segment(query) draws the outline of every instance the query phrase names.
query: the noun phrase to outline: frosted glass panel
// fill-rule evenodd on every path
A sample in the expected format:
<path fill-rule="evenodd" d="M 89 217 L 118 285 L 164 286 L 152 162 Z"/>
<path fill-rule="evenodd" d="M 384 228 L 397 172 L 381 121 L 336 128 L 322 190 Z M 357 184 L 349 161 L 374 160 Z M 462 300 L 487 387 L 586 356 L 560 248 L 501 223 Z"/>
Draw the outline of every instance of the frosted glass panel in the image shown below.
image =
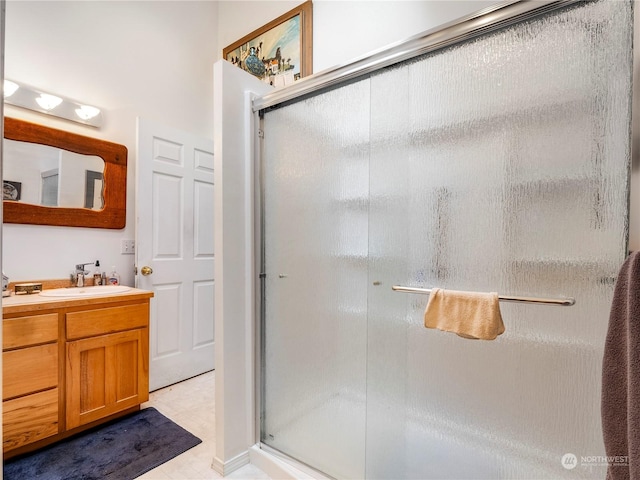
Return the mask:
<path fill-rule="evenodd" d="M 263 172 L 265 256 L 261 441 L 338 479 L 604 479 L 605 467 L 591 459 L 604 454 L 600 422 L 600 377 L 604 342 L 615 278 L 627 247 L 632 15 L 630 1 L 585 2 L 381 71 L 359 81 L 263 113 Z M 392 292 L 391 285 L 432 287 L 538 297 L 575 297 L 575 307 L 501 303 L 506 332 L 495 341 L 474 341 L 422 327 L 427 295 Z M 579 464 L 572 471 L 562 467 L 561 458 L 568 453 L 576 455 Z"/>
<path fill-rule="evenodd" d="M 266 303 L 262 441 L 333 476 L 344 478 L 364 478 L 366 361 L 366 297 L 367 289 L 369 84 L 367 80 L 269 113 L 264 118 L 264 177 L 266 284 Z"/>
<path fill-rule="evenodd" d="M 492 34 L 375 75 L 371 80 L 370 247 L 370 275 L 368 303 L 367 478 L 459 479 L 604 478 L 605 468 L 594 462 L 580 464 L 581 457 L 604 455 L 600 425 L 600 370 L 614 278 L 625 254 L 628 189 L 632 17 L 629 2 L 602 2 L 573 8 Z M 506 333 L 493 342 L 473 341 L 423 327 L 423 315 L 428 296 L 391 292 L 392 284 L 542 297 L 576 297 L 575 307 L 558 307 L 501 303 Z M 568 452 L 577 456 L 579 465 L 569 472 L 559 461 Z"/>

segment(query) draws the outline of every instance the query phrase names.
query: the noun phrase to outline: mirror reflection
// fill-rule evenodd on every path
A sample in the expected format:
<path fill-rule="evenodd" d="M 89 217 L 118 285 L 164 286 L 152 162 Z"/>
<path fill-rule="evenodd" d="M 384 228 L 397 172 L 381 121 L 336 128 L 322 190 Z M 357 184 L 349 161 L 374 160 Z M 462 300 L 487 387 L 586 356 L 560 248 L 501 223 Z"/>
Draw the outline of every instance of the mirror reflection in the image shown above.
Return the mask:
<path fill-rule="evenodd" d="M 39 192 L 34 198 L 42 200 L 44 189 L 41 181 L 51 173 L 55 177 L 55 162 L 52 168 L 41 166 L 36 169 L 35 180 L 18 181 L 18 172 L 14 168 L 22 169 L 23 161 L 11 162 L 10 166 L 3 170 L 6 182 L 3 186 L 7 196 L 14 200 L 3 200 L 3 223 L 118 229 L 124 228 L 126 224 L 127 147 L 123 145 L 8 117 L 4 117 L 4 139 L 38 145 L 45 145 L 65 151 L 52 154 L 57 160 L 58 178 L 50 182 L 58 189 L 57 193 L 45 194 L 45 202 L 53 203 L 55 198 L 59 205 L 55 207 L 27 202 L 23 200 L 27 194 L 27 182 L 36 182 L 32 189 Z M 60 184 L 60 178 L 68 178 L 65 174 L 65 163 L 61 158 L 72 153 L 76 154 L 69 157 L 77 159 L 83 166 L 79 171 L 76 167 L 74 186 L 69 191 Z M 67 204 L 68 195 L 80 195 L 88 207 L 68 207 L 60 204 Z M 100 168 L 96 164 L 86 165 L 93 156 L 103 159 Z M 97 197 L 97 192 L 101 192 L 101 197 Z"/>
<path fill-rule="evenodd" d="M 47 145 L 4 139 L 3 148 L 3 199 L 18 202 L 36 205 L 73 208 L 84 208 L 101 211 L 104 205 L 103 191 L 105 162 L 102 158 L 94 155 L 84 155 Z"/>

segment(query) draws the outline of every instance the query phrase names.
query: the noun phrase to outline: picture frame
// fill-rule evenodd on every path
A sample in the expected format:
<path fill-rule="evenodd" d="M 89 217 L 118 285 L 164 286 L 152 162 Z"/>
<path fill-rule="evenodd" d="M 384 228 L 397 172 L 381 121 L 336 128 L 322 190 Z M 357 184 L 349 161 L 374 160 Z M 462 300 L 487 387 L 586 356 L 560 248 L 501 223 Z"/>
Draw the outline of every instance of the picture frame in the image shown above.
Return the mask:
<path fill-rule="evenodd" d="M 223 49 L 223 58 L 275 87 L 287 86 L 299 79 L 312 74 L 312 0 L 309 0 L 250 33 Z"/>
<path fill-rule="evenodd" d="M 21 182 L 11 181 L 7 180 L 3 180 L 3 200 L 19 201 L 21 197 Z"/>

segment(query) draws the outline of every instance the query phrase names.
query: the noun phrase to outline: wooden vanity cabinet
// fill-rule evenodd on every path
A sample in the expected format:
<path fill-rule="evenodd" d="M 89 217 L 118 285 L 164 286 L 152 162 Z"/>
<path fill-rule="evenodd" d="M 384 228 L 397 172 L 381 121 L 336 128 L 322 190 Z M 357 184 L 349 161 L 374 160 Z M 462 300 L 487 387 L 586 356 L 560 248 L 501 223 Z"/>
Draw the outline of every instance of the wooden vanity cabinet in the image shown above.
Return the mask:
<path fill-rule="evenodd" d="M 3 303 L 3 450 L 5 458 L 28 452 L 138 409 L 149 398 L 149 315 L 151 292 L 133 289 L 131 294 L 102 298 L 54 301 L 34 298 Z"/>
<path fill-rule="evenodd" d="M 66 389 L 66 428 L 71 429 L 128 409 L 148 400 L 148 356 L 149 345 L 148 338 L 149 302 L 145 303 L 107 308 L 78 311 L 66 314 Z"/>

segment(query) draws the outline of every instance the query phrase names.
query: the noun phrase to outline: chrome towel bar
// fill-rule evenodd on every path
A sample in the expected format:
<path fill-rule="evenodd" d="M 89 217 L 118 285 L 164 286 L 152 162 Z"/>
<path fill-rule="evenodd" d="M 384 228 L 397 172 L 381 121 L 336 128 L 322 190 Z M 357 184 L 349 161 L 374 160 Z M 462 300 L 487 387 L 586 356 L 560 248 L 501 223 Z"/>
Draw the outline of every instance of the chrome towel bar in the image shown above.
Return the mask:
<path fill-rule="evenodd" d="M 498 297 L 500 301 L 508 302 L 541 304 L 548 305 L 571 306 L 575 304 L 575 299 L 571 298 L 559 298 L 555 299 L 530 297 L 500 295 Z M 401 292 L 423 294 L 431 294 L 431 289 L 418 288 L 394 285 L 392 286 L 392 290 Z"/>

